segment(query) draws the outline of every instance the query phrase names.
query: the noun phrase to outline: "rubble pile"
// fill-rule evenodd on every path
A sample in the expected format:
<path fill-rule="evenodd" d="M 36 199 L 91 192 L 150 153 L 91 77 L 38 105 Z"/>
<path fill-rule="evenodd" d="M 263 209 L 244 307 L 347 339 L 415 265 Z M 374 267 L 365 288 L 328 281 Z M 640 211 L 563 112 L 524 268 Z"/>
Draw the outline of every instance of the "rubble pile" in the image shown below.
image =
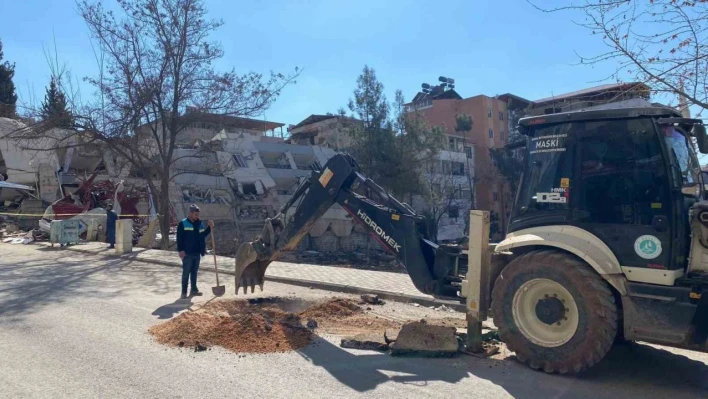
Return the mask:
<path fill-rule="evenodd" d="M 313 337 L 313 330 L 329 332 L 331 326 L 366 326 L 378 328 L 389 324 L 374 323 L 375 317 L 364 313 L 354 301 L 339 298 L 312 305 L 299 301 L 280 298 L 257 298 L 249 300 L 227 300 L 211 302 L 196 311 L 184 313 L 164 323 L 151 328 L 150 332 L 159 343 L 177 347 L 220 346 L 237 353 L 269 353 L 295 350 L 308 345 Z"/>
<path fill-rule="evenodd" d="M 196 202 L 201 203 L 231 204 L 232 202 L 230 193 L 226 190 L 222 190 L 202 187 L 191 185 L 193 186 L 183 186 L 182 190 L 183 202 L 194 203 Z"/>
<path fill-rule="evenodd" d="M 244 206 L 238 206 L 238 220 L 264 220 L 269 217 L 269 206 L 263 206 L 259 205 L 257 206 L 249 205 Z"/>
<path fill-rule="evenodd" d="M 31 230 L 29 231 L 21 229 L 19 225 L 11 220 L 0 217 L 0 239 L 2 243 L 17 244 L 28 244 L 34 241 L 38 241 L 45 240 L 49 238 L 48 234 L 46 234 L 38 229 Z"/>

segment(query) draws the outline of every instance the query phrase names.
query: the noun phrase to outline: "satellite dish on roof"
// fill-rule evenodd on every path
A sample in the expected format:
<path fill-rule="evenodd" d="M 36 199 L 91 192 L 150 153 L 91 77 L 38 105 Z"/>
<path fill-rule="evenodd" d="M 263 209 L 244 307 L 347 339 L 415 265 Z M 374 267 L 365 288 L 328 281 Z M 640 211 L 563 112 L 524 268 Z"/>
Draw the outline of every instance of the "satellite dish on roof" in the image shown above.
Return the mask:
<path fill-rule="evenodd" d="M 447 78 L 443 76 L 440 76 L 439 79 L 439 81 L 445 83 L 447 82 Z"/>
<path fill-rule="evenodd" d="M 431 88 L 430 84 L 427 83 L 423 83 L 422 86 L 423 89 L 426 90 Z"/>
<path fill-rule="evenodd" d="M 447 78 L 447 83 L 451 85 L 454 85 L 455 81 L 455 80 L 451 78 Z"/>
<path fill-rule="evenodd" d="M 448 84 L 448 88 L 450 89 L 454 89 L 455 85 L 453 84 Z"/>

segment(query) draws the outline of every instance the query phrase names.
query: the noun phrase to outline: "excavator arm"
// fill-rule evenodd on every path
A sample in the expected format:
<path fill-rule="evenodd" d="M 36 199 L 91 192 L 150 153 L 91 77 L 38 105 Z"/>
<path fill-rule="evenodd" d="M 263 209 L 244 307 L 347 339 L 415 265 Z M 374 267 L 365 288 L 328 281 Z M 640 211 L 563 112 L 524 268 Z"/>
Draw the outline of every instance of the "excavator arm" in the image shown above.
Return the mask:
<path fill-rule="evenodd" d="M 405 267 L 415 287 L 423 293 L 446 299 L 458 299 L 457 292 L 466 269 L 466 256 L 458 246 L 438 245 L 429 239 L 425 219 L 419 215 L 408 205 L 397 200 L 370 179 L 359 173 L 359 168 L 355 160 L 347 154 L 338 153 L 328 161 L 321 171 L 313 172 L 309 178 L 303 181 L 289 201 L 283 206 L 275 217 L 267 219 L 261 235 L 254 241 L 244 243 L 238 248 L 235 267 L 236 293 L 240 287 L 246 293 L 249 286 L 253 293 L 257 284 L 263 290 L 265 271 L 269 264 L 279 258 L 282 253 L 296 249 L 298 244 L 314 225 L 336 202 L 357 222 L 363 225 L 368 232 Z"/>

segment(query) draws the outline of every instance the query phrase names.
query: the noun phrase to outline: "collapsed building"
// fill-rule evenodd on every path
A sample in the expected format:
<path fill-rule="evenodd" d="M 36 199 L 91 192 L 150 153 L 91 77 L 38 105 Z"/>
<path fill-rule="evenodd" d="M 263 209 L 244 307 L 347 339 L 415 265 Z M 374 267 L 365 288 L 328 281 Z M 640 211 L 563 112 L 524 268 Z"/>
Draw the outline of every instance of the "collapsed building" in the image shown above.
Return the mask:
<path fill-rule="evenodd" d="M 233 254 L 239 242 L 251 240 L 261 232 L 266 218 L 275 216 L 303 179 L 309 176 L 311 171 L 321 168 L 335 153 L 334 149 L 318 146 L 286 143 L 282 130 L 284 124 L 261 120 L 200 113 L 177 137 L 169 194 L 171 207 L 169 215 L 173 223 L 185 217 L 189 203 L 200 205 L 202 219 L 215 219 L 216 227 L 217 252 L 224 255 Z M 54 150 L 49 142 L 27 146 L 5 137 L 9 131 L 30 128 L 15 120 L 0 118 L 0 173 L 5 181 L 36 187 L 36 192 L 8 189 L 0 190 L 0 214 L 9 214 L 25 229 L 36 228 L 38 224 L 47 230 L 49 220 L 68 218 L 77 213 L 82 220 L 105 217 L 105 205 L 111 202 L 119 214 L 133 218 L 140 229 L 155 215 L 153 200 L 144 176 L 111 151 L 96 144 L 65 146 Z M 333 254 L 343 253 L 356 254 L 367 252 L 370 245 L 368 237 L 342 208 L 335 206 L 320 219 L 300 245 L 302 252 Z M 49 134 L 57 138 L 70 137 L 72 132 L 54 128 Z"/>

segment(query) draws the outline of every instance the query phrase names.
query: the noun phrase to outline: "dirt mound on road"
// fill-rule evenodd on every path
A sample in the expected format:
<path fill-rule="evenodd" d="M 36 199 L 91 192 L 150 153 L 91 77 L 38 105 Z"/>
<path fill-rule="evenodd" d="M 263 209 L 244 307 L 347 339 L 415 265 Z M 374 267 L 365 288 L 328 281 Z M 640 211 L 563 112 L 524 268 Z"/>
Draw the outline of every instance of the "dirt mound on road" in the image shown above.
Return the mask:
<path fill-rule="evenodd" d="M 301 313 L 302 318 L 324 319 L 348 317 L 357 314 L 363 313 L 362 309 L 353 301 L 346 299 L 335 299 L 310 307 Z"/>
<path fill-rule="evenodd" d="M 369 318 L 368 326 L 379 325 L 377 318 L 365 314 L 359 306 L 351 300 L 339 298 L 316 304 L 295 300 L 280 298 L 255 298 L 248 300 L 227 300 L 210 302 L 198 310 L 184 313 L 164 323 L 154 326 L 149 330 L 158 342 L 173 346 L 195 347 L 197 344 L 209 346 L 220 346 L 235 352 L 246 353 L 270 353 L 294 350 L 307 346 L 312 338 L 313 332 L 305 326 L 308 320 L 316 320 L 320 326 L 360 325 L 365 318 Z"/>

